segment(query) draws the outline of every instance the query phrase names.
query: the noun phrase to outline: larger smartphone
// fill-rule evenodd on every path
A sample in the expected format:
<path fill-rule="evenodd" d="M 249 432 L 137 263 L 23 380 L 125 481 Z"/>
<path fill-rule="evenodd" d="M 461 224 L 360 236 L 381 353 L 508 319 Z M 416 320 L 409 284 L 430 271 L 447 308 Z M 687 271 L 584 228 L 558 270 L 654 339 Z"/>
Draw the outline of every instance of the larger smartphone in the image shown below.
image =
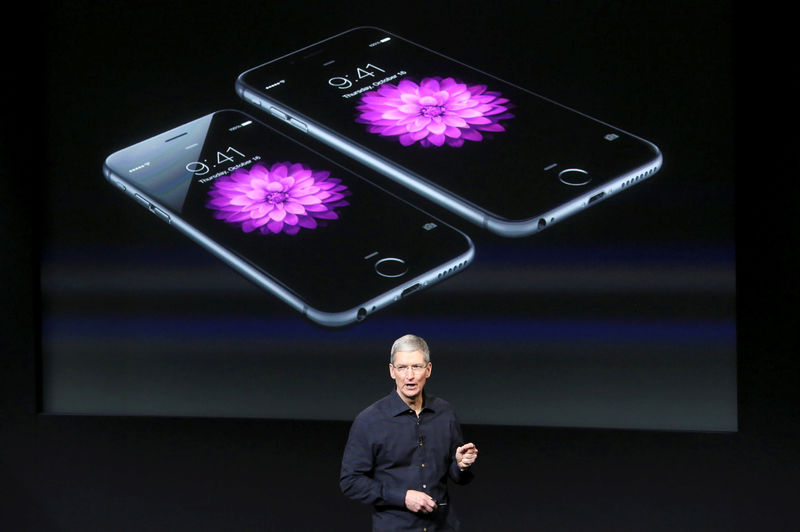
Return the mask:
<path fill-rule="evenodd" d="M 124 193 L 256 283 L 319 324 L 332 327 L 351 324 L 416 291 L 459 272 L 472 261 L 474 246 L 467 236 L 332 161 L 239 111 L 225 110 L 209 114 L 114 153 L 105 160 L 104 176 Z"/>
<path fill-rule="evenodd" d="M 236 82 L 237 94 L 246 101 L 330 145 L 457 214 L 502 236 L 523 236 L 533 233 L 654 174 L 661 167 L 662 155 L 654 144 L 376 27 L 358 27 L 241 73 Z"/>

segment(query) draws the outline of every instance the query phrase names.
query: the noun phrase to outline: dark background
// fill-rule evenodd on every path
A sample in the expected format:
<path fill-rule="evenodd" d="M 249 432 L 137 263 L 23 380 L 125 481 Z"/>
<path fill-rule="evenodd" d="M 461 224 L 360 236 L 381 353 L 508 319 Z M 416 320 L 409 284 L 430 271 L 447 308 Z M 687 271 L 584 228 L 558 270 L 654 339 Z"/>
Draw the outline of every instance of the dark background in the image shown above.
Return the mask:
<path fill-rule="evenodd" d="M 126 6 L 50 5 L 30 21 L 43 45 L 42 65 L 22 59 L 19 75 L 28 81 L 34 102 L 6 128 L 3 226 L 10 229 L 3 261 L 5 313 L 0 475 L 3 488 L 0 520 L 12 529 L 33 530 L 346 529 L 368 527 L 368 509 L 344 500 L 335 484 L 348 421 L 42 415 L 42 317 L 52 308 L 39 294 L 39 265 L 47 263 L 47 242 L 69 232 L 97 206 L 76 200 L 76 187 L 93 195 L 102 158 L 112 144 L 121 147 L 229 101 L 242 108 L 232 96 L 232 75 L 265 59 L 264 38 L 288 51 L 356 24 L 374 24 L 459 56 L 458 38 L 471 42 L 470 61 L 601 118 L 624 117 L 623 127 L 658 143 L 666 153 L 693 153 L 693 176 L 710 179 L 708 187 L 691 187 L 684 203 L 658 204 L 643 185 L 619 197 L 536 236 L 546 250 L 567 240 L 593 260 L 598 248 L 578 245 L 599 240 L 611 226 L 629 228 L 626 250 L 635 248 L 655 225 L 637 225 L 654 216 L 685 250 L 687 233 L 695 236 L 697 249 L 734 223 L 730 211 L 706 219 L 708 226 L 688 225 L 697 205 L 714 197 L 715 181 L 730 180 L 718 166 L 735 169 L 737 181 L 737 283 L 739 432 L 733 433 L 576 429 L 465 424 L 465 434 L 482 448 L 478 481 L 454 494 L 467 530 L 557 530 L 794 529 L 786 488 L 796 482 L 796 414 L 787 402 L 797 369 L 790 314 L 778 303 L 796 298 L 786 249 L 793 243 L 794 225 L 781 225 L 780 208 L 788 204 L 787 185 L 752 178 L 788 162 L 788 152 L 762 150 L 754 120 L 778 107 L 790 86 L 770 83 L 769 99 L 756 98 L 752 79 L 772 70 L 754 59 L 753 42 L 741 36 L 756 20 L 726 4 L 679 4 L 646 9 L 636 4 L 575 3 L 569 7 L 464 4 L 380 8 L 359 4 L 311 5 L 138 3 Z M 127 209 L 86 233 L 116 239 Z M 133 289 L 129 295 L 109 294 L 112 308 L 149 309 Z M 540 316 L 571 307 L 570 301 L 547 299 Z M 81 168 L 69 167 L 70 181 L 53 178 L 82 154 L 89 158 Z M 543 52 L 523 54 L 529 64 L 519 66 L 512 42 Z M 355 378 L 340 385 L 342 396 L 352 395 L 363 383 Z M 152 235 L 169 234 L 141 213 L 137 227 L 153 223 Z M 196 74 L 198 91 L 186 94 L 184 80 Z M 601 296 L 589 303 L 609 312 L 615 307 Z M 367 339 L 384 347 L 398 333 Z M 42 205 L 61 202 L 58 220 Z M 42 191 L 36 168 L 47 174 L 48 191 Z M 471 387 L 479 398 L 487 384 L 477 381 Z M 193 307 L 188 289 L 178 306 Z M 164 245 L 182 245 L 177 235 Z M 141 345 L 143 353 L 160 342 Z M 505 309 L 493 311 L 499 323 Z"/>

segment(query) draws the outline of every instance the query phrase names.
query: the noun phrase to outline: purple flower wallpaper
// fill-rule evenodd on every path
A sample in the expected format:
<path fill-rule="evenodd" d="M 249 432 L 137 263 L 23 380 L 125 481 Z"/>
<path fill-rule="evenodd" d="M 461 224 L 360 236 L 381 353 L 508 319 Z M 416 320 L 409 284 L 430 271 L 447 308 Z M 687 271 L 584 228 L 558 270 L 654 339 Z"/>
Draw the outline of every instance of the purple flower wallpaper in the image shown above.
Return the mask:
<path fill-rule="evenodd" d="M 300 163 L 278 162 L 269 167 L 259 162 L 249 170 L 237 169 L 228 176 L 221 177 L 214 182 L 209 192 L 210 199 L 206 206 L 215 211 L 214 217 L 231 224 L 239 225 L 246 234 L 257 230 L 264 234 L 296 234 L 302 229 L 316 229 L 320 221 L 339 219 L 334 209 L 349 205 L 344 199 L 349 193 L 346 186 L 341 184 L 340 180 L 330 177 L 330 172 L 313 170 Z"/>
<path fill-rule="evenodd" d="M 447 145 L 455 147 L 463 146 L 465 140 L 480 141 L 484 139 L 482 132 L 501 132 L 506 130 L 499 121 L 515 117 L 508 111 L 510 107 L 509 101 L 498 92 L 488 91 L 485 85 L 469 86 L 452 78 L 431 77 L 425 78 L 418 84 L 408 79 L 401 80 L 397 85 L 386 83 L 374 91 L 369 91 L 362 96 L 357 109 L 361 112 L 356 121 L 367 125 L 369 132 L 389 137 L 395 136 L 403 146 L 408 146 L 417 143 L 426 147 Z"/>

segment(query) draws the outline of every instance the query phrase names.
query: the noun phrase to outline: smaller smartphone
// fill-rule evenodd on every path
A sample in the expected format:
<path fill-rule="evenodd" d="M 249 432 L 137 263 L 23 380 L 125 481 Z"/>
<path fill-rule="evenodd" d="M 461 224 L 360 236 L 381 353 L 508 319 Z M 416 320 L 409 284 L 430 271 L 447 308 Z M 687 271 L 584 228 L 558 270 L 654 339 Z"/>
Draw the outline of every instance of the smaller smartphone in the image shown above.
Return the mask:
<path fill-rule="evenodd" d="M 243 72 L 236 81 L 236 91 L 242 99 L 344 153 L 458 215 L 497 234 L 509 237 L 530 235 L 653 175 L 661 167 L 662 155 L 653 143 L 379 28 L 358 27 Z"/>
<path fill-rule="evenodd" d="M 119 190 L 239 272 L 316 323 L 332 328 L 357 323 L 380 309 L 463 270 L 474 257 L 474 247 L 469 237 L 331 160 L 240 111 L 222 109 L 116 152 L 106 158 L 103 170 L 106 179 Z"/>

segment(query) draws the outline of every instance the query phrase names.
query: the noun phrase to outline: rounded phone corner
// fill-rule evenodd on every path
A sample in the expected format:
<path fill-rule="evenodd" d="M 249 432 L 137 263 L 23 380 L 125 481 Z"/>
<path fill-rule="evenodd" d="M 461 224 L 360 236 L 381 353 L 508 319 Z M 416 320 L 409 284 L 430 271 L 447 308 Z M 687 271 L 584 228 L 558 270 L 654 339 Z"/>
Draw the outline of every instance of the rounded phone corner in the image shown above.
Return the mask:
<path fill-rule="evenodd" d="M 242 72 L 238 74 L 234 82 L 234 87 L 236 94 L 242 97 L 244 92 L 248 87 L 247 83 L 244 78 L 247 74 L 253 70 L 252 68 Z"/>
<path fill-rule="evenodd" d="M 360 25 L 351 28 L 342 33 L 348 33 L 360 30 L 371 30 L 378 31 L 386 33 L 390 33 L 388 31 L 382 28 L 376 26 L 368 25 Z"/>
<path fill-rule="evenodd" d="M 663 153 L 659 146 L 653 142 L 646 139 L 639 137 L 635 137 L 637 138 L 648 146 L 652 150 L 654 158 L 652 162 L 657 163 L 660 165 L 663 159 Z"/>
<path fill-rule="evenodd" d="M 243 115 L 247 118 L 251 119 L 255 118 L 245 112 L 235 108 L 230 107 L 226 107 L 217 110 L 209 114 L 211 115 L 215 115 L 227 113 L 237 113 Z"/>
<path fill-rule="evenodd" d="M 661 150 L 658 146 L 651 142 L 647 141 L 651 145 L 655 152 L 655 158 L 653 162 L 656 171 L 660 170 L 663 164 L 664 160 L 663 152 Z"/>
<path fill-rule="evenodd" d="M 457 229 L 456 230 L 463 236 L 467 243 L 467 249 L 462 255 L 463 260 L 466 261 L 466 265 L 471 264 L 474 259 L 476 252 L 476 248 L 473 241 L 469 235 Z"/>
<path fill-rule="evenodd" d="M 327 312 L 306 306 L 303 312 L 305 317 L 317 325 L 327 328 L 336 329 L 352 325 L 365 319 L 368 313 L 364 306 L 357 309 L 350 309 L 346 311 L 336 312 Z"/>
<path fill-rule="evenodd" d="M 522 238 L 533 234 L 541 230 L 546 226 L 547 222 L 542 223 L 543 217 L 538 217 L 516 221 L 505 220 L 491 217 L 485 217 L 484 227 L 489 231 L 500 236 L 508 238 Z"/>

